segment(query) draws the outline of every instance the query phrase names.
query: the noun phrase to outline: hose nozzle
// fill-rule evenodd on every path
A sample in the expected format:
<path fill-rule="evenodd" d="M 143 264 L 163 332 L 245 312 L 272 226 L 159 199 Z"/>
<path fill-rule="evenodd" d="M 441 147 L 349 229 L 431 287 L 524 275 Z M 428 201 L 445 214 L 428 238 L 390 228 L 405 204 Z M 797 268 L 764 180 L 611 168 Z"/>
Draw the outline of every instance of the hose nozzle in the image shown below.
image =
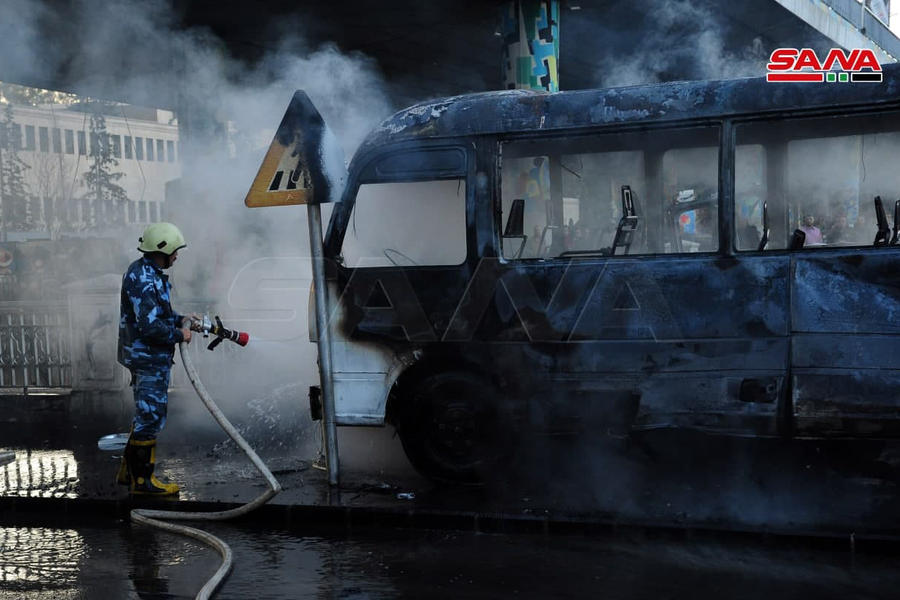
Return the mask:
<path fill-rule="evenodd" d="M 212 323 L 208 315 L 203 315 L 202 319 L 197 323 L 197 327 L 203 334 L 203 338 L 208 338 L 210 333 L 214 335 L 215 339 L 208 345 L 208 350 L 213 350 L 222 340 L 227 339 L 241 346 L 246 346 L 249 341 L 249 334 L 245 332 L 229 330 L 225 328 L 219 316 L 215 316 L 215 324 Z"/>

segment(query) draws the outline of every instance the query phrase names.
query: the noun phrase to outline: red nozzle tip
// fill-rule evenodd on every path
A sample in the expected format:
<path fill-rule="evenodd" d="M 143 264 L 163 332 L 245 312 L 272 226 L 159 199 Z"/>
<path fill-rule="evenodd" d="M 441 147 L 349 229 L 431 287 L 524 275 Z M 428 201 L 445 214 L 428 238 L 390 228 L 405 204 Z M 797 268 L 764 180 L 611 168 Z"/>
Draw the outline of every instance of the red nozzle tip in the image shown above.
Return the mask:
<path fill-rule="evenodd" d="M 237 343 L 241 346 L 246 346 L 249 341 L 249 334 L 245 332 L 239 332 Z"/>

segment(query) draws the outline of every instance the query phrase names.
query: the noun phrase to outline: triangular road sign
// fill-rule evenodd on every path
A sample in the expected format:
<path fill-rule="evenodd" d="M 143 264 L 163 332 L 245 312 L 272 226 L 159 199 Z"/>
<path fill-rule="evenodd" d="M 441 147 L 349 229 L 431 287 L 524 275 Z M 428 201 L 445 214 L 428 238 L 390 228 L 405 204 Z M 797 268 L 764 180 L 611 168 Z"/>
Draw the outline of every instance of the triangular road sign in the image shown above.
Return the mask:
<path fill-rule="evenodd" d="M 317 110 L 303 91 L 296 91 L 245 199 L 246 207 L 276 206 L 330 202 L 338 199 L 346 179 L 346 169 L 343 163 L 343 156 L 335 138 L 331 134 Z"/>

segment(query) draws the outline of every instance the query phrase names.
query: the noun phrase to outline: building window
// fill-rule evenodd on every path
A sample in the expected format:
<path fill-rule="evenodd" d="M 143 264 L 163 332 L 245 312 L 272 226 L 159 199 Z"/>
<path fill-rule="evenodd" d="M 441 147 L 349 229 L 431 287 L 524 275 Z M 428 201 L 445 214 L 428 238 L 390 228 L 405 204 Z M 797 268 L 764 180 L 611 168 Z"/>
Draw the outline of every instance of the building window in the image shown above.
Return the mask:
<path fill-rule="evenodd" d="M 128 201 L 128 223 L 135 223 L 136 213 L 136 203 L 133 201 Z"/>
<path fill-rule="evenodd" d="M 52 131 L 52 142 L 53 152 L 58 153 L 62 153 L 62 149 L 61 130 L 58 128 L 54 128 Z"/>
<path fill-rule="evenodd" d="M 173 141 L 166 141 L 167 160 L 171 163 L 175 162 L 175 150 Z"/>
<path fill-rule="evenodd" d="M 86 137 L 84 131 L 77 131 L 78 147 L 78 151 L 79 155 L 86 155 Z"/>
<path fill-rule="evenodd" d="M 90 152 L 92 156 L 100 155 L 100 148 L 99 137 L 97 133 L 91 132 L 90 135 Z"/>
<path fill-rule="evenodd" d="M 39 136 L 40 152 L 49 152 L 49 131 L 47 127 L 39 127 Z"/>
<path fill-rule="evenodd" d="M 143 143 L 143 137 L 135 137 L 135 156 L 136 160 L 144 160 Z"/>
<path fill-rule="evenodd" d="M 164 140 L 156 140 L 156 145 L 157 161 L 162 162 L 165 160 L 164 155 Z"/>
<path fill-rule="evenodd" d="M 132 144 L 133 144 L 131 136 L 124 136 L 124 155 L 126 159 L 132 159 Z"/>
<path fill-rule="evenodd" d="M 121 150 L 121 136 L 117 135 L 109 135 L 110 149 L 112 155 L 116 158 L 121 158 L 122 153 Z"/>
<path fill-rule="evenodd" d="M 146 138 L 146 155 L 148 161 L 154 161 L 154 153 L 153 140 L 150 138 Z"/>
<path fill-rule="evenodd" d="M 12 146 L 17 150 L 22 150 L 22 137 L 21 128 L 19 124 L 14 123 L 12 126 Z"/>
<path fill-rule="evenodd" d="M 159 219 L 158 208 L 159 210 L 159 204 L 156 202 L 149 202 L 150 213 L 149 218 L 150 216 L 150 222 L 157 222 Z"/>
<path fill-rule="evenodd" d="M 147 222 L 147 201 L 138 201 L 138 222 Z"/>
<path fill-rule="evenodd" d="M 74 131 L 66 129 L 65 132 L 65 150 L 67 154 L 74 154 Z"/>
<path fill-rule="evenodd" d="M 35 131 L 34 126 L 26 125 L 25 128 L 25 150 L 34 151 L 35 149 Z"/>

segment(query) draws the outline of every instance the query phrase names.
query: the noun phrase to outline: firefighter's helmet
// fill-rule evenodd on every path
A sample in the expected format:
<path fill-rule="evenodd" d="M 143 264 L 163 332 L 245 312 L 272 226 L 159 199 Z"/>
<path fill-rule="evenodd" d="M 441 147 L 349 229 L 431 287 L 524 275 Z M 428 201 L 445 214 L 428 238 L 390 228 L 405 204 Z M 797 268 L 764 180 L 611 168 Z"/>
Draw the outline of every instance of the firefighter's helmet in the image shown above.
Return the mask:
<path fill-rule="evenodd" d="M 180 230 L 173 224 L 166 222 L 152 223 L 145 229 L 142 235 L 139 239 L 140 244 L 137 249 L 143 252 L 160 252 L 168 256 L 172 255 L 176 251 L 186 246 L 184 237 Z"/>

